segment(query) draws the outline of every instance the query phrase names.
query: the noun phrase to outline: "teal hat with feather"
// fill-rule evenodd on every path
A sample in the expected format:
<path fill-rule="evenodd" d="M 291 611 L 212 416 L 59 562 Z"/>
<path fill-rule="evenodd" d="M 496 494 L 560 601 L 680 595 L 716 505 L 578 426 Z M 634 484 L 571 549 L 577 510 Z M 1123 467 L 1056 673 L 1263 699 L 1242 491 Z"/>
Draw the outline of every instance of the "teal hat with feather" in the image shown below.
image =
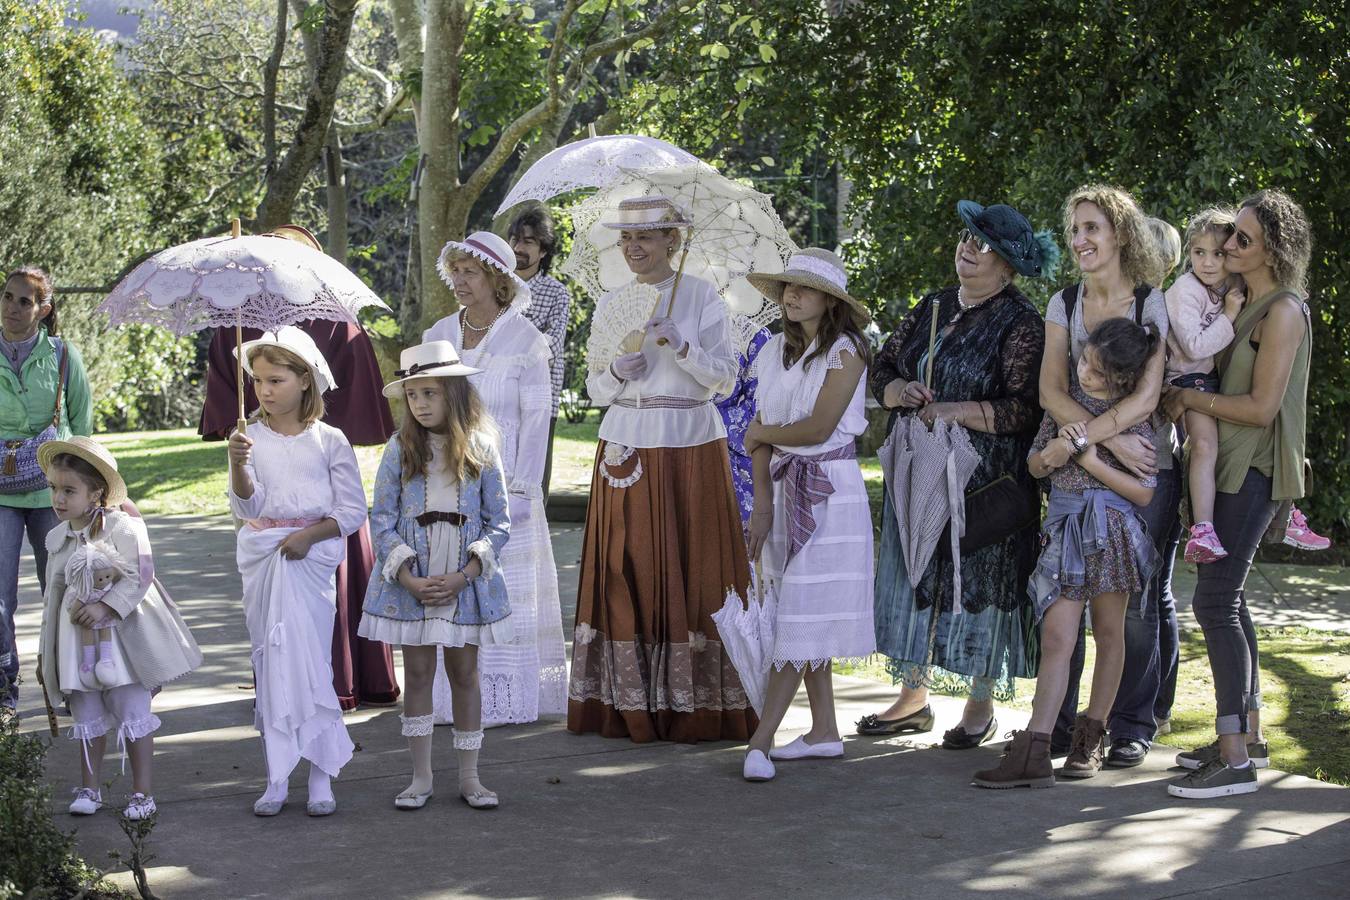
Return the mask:
<path fill-rule="evenodd" d="M 1030 277 L 1052 277 L 1059 261 L 1059 249 L 1049 231 L 1034 232 L 1028 219 L 1013 207 L 1003 204 L 997 204 L 986 207 L 969 200 L 960 200 L 957 205 L 957 212 L 973 234 L 988 244 L 992 250 L 1009 263 L 1019 274 Z"/>

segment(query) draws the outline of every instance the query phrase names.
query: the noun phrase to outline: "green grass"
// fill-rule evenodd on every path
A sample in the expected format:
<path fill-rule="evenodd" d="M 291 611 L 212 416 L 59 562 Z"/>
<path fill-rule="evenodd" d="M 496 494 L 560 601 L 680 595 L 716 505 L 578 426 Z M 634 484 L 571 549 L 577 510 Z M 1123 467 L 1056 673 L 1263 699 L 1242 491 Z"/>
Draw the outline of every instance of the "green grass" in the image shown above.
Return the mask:
<path fill-rule="evenodd" d="M 1263 701 L 1262 726 L 1269 744 L 1273 768 L 1342 785 L 1350 785 L 1350 634 L 1295 627 L 1258 628 Z M 1213 741 L 1214 698 L 1213 684 L 1202 632 L 1183 629 L 1177 694 L 1172 717 L 1172 733 L 1159 739 L 1165 745 L 1190 749 Z M 879 656 L 861 665 L 841 668 L 841 672 L 888 683 L 892 682 Z M 1029 711 L 1035 688 L 1035 679 L 1018 680 L 1018 698 L 1004 705 Z M 1079 705 L 1086 705 L 1095 648 L 1089 640 Z"/>

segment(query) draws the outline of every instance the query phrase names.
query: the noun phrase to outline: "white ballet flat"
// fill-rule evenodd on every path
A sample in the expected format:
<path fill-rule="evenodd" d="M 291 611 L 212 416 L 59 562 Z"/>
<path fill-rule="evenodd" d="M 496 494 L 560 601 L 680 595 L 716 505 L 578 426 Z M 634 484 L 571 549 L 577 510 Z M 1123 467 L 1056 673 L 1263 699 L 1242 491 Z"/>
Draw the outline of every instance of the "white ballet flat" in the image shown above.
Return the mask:
<path fill-rule="evenodd" d="M 337 808 L 336 799 L 328 799 L 324 800 L 311 800 L 306 803 L 306 812 L 309 817 L 325 817 L 334 814 Z"/>
<path fill-rule="evenodd" d="M 499 799 L 496 793 L 483 789 L 467 794 L 461 793 L 461 799 L 472 808 L 478 810 L 489 810 L 499 808 Z"/>
<path fill-rule="evenodd" d="M 397 796 L 394 801 L 395 808 L 402 810 L 416 810 L 424 807 L 433 795 L 433 791 L 429 790 L 423 793 Z"/>
<path fill-rule="evenodd" d="M 762 782 L 772 780 L 775 776 L 776 770 L 773 764 L 762 751 L 752 749 L 746 755 L 743 766 L 743 776 L 745 780 L 753 782 Z"/>
<path fill-rule="evenodd" d="M 839 758 L 844 756 L 844 749 L 842 740 L 810 744 L 805 741 L 804 736 L 800 736 L 781 748 L 775 747 L 770 751 L 770 758 L 776 760 L 790 760 L 810 758 Z"/>
<path fill-rule="evenodd" d="M 264 817 L 270 817 L 278 815 L 282 810 L 286 803 L 286 799 L 269 799 L 262 797 L 255 801 L 253 808 L 253 812 L 255 816 Z"/>

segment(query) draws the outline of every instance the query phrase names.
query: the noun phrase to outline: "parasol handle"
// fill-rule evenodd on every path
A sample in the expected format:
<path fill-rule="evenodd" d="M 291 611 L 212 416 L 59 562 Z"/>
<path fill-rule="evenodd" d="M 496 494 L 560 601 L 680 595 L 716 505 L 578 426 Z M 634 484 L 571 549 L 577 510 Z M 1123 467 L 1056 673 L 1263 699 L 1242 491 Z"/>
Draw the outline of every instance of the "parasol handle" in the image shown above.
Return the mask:
<path fill-rule="evenodd" d="M 242 307 L 237 311 L 236 326 L 236 375 L 238 410 L 237 430 L 241 432 L 245 431 L 246 427 L 242 347 Z M 241 237 L 241 221 L 237 218 L 233 218 L 231 228 L 231 239 L 237 239 Z"/>
<path fill-rule="evenodd" d="M 930 329 L 928 347 L 928 352 L 925 364 L 924 386 L 931 390 L 932 382 L 932 374 L 938 319 L 938 304 L 935 298 L 932 305 L 932 313 L 930 319 Z"/>
<path fill-rule="evenodd" d="M 764 600 L 763 574 L 761 557 L 757 556 L 754 562 L 755 586 L 756 597 L 762 606 Z"/>
<path fill-rule="evenodd" d="M 683 243 L 679 267 L 677 269 L 669 300 L 666 309 L 665 317 L 668 318 L 672 315 L 677 292 L 680 284 L 688 253 L 692 229 L 690 228 Z M 665 338 L 658 338 L 657 344 L 664 347 L 668 342 Z"/>

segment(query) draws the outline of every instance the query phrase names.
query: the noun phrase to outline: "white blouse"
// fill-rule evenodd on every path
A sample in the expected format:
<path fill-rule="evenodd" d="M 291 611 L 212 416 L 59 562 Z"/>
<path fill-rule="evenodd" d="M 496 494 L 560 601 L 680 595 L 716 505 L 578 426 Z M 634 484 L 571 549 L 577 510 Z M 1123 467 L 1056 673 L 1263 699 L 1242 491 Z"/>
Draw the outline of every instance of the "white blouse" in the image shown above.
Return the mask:
<path fill-rule="evenodd" d="M 757 401 L 760 420 L 767 425 L 786 425 L 804 420 L 812 414 L 828 370 L 842 367 L 841 353 L 857 353 L 848 337 L 838 337 L 829 352 L 813 360 L 808 368 L 802 364 L 816 349 L 817 343 L 814 339 L 804 354 L 785 370 L 782 361 L 784 338 L 780 333 L 767 341 L 756 358 L 753 369 L 758 379 Z M 833 432 L 824 442 L 816 445 L 786 448 L 797 455 L 810 456 L 836 449 L 850 443 L 867 429 L 865 406 L 865 376 L 859 382 L 850 401 Z"/>
<path fill-rule="evenodd" d="M 469 378 L 501 433 L 500 451 L 509 493 L 534 499 L 542 499 L 542 483 L 548 447 L 548 429 L 552 415 L 551 352 L 543 335 L 516 307 L 509 307 L 474 349 L 464 349 L 459 313 L 441 319 L 423 333 L 423 341 L 446 340 L 454 343 L 464 363 L 483 370 Z"/>
<path fill-rule="evenodd" d="M 638 448 L 695 446 L 726 437 L 725 425 L 712 400 L 715 395 L 729 393 L 735 385 L 739 365 L 729 336 L 727 306 L 712 283 L 696 277 L 683 276 L 671 316 L 689 346 L 685 358 L 679 358 L 674 347 L 657 345 L 657 338 L 648 332 L 641 348 L 649 367 L 643 378 L 628 381 L 617 378 L 610 367 L 587 377 L 587 389 L 593 404 L 607 407 L 598 435 L 606 441 Z M 660 294 L 658 309 L 664 313 L 675 280 L 674 276 L 654 286 Z M 672 407 L 652 398 L 672 397 L 701 402 L 687 408 Z M 596 316 L 612 300 L 617 292 L 608 292 L 598 300 Z"/>
<path fill-rule="evenodd" d="M 367 518 L 367 505 L 356 455 L 342 432 L 322 422 L 315 422 L 302 433 L 292 436 L 281 435 L 259 420 L 248 424 L 246 433 L 254 442 L 250 464 L 244 467 L 254 485 L 253 495 L 245 500 L 229 491 L 231 510 L 241 519 L 295 520 L 333 518 L 337 523 L 344 538 L 358 531 Z"/>

